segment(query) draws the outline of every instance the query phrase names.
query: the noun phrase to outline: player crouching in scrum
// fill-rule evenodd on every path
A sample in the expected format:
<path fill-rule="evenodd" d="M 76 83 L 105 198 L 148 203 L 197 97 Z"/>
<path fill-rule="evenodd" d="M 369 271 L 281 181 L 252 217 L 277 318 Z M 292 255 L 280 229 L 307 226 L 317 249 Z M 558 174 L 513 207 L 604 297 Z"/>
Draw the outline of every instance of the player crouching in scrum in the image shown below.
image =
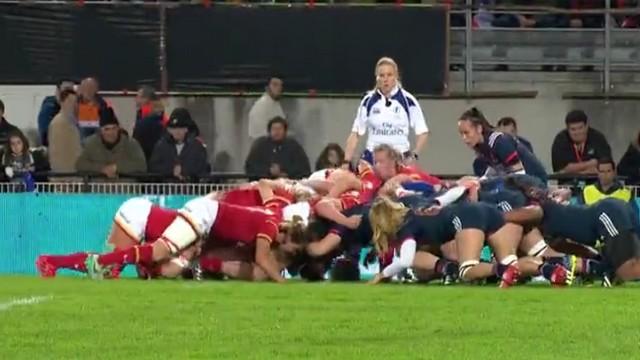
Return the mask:
<path fill-rule="evenodd" d="M 178 211 L 178 216 L 166 229 L 157 241 L 152 244 L 144 244 L 128 249 L 107 254 L 90 256 L 88 273 L 101 273 L 108 268 L 118 267 L 127 264 L 152 264 L 162 262 L 192 245 L 202 238 L 205 244 L 212 243 L 235 243 L 255 246 L 255 263 L 262 268 L 271 279 L 277 282 L 285 282 L 273 257 L 272 246 L 277 246 L 285 251 L 293 253 L 303 248 L 305 240 L 305 224 L 299 216 L 289 221 L 282 220 L 281 214 L 270 209 L 236 206 L 205 197 L 200 197 L 186 203 L 184 207 Z"/>

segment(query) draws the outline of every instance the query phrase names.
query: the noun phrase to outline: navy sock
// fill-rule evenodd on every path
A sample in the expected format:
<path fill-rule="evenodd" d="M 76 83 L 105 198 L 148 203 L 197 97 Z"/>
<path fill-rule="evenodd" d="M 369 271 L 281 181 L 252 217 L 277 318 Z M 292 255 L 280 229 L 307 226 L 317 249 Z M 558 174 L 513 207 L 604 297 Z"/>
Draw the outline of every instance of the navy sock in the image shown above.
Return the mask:
<path fill-rule="evenodd" d="M 452 262 L 448 260 L 440 258 L 436 263 L 435 268 L 435 272 L 441 275 L 452 275 L 457 274 L 458 270 L 458 266 L 456 262 Z"/>
<path fill-rule="evenodd" d="M 598 277 L 602 277 L 609 269 L 607 268 L 606 264 L 600 261 L 592 259 L 583 259 L 583 273 L 594 276 Z"/>
<path fill-rule="evenodd" d="M 538 270 L 539 272 L 545 279 L 550 280 L 554 270 L 555 270 L 556 265 L 554 264 L 546 262 L 539 266 Z"/>
<path fill-rule="evenodd" d="M 500 278 L 508 267 L 508 265 L 504 265 L 499 263 L 496 266 L 496 275 Z"/>
<path fill-rule="evenodd" d="M 555 265 L 560 265 L 567 266 L 569 262 L 570 255 L 565 255 L 567 256 L 559 257 L 545 257 L 543 262 Z"/>

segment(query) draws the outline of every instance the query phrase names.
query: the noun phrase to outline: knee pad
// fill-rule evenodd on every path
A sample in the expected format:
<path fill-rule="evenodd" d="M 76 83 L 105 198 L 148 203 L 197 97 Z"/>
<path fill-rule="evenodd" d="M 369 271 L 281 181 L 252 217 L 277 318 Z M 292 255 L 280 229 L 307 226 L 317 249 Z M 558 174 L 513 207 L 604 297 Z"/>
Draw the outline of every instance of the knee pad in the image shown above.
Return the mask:
<path fill-rule="evenodd" d="M 548 246 L 544 240 L 540 240 L 540 241 L 533 245 L 532 247 L 527 253 L 528 256 L 537 257 L 542 256 L 543 253 L 547 250 Z"/>
<path fill-rule="evenodd" d="M 459 269 L 459 279 L 465 281 L 467 280 L 466 275 L 466 274 L 470 269 L 474 267 L 480 263 L 479 260 L 469 260 L 460 264 Z"/>
<path fill-rule="evenodd" d="M 175 254 L 193 244 L 199 237 L 198 233 L 196 231 L 194 226 L 182 216 L 178 216 L 165 230 L 160 240 L 164 242 L 167 246 L 172 254 Z"/>
<path fill-rule="evenodd" d="M 517 256 L 513 255 L 509 255 L 499 261 L 500 264 L 506 266 L 512 265 L 513 264 L 517 262 L 518 260 Z"/>

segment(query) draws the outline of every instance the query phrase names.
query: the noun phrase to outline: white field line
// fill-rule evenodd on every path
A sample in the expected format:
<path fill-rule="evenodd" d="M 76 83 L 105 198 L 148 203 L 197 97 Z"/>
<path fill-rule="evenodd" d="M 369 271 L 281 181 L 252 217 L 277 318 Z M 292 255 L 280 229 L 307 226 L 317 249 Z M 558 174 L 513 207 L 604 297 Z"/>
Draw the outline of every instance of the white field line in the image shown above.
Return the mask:
<path fill-rule="evenodd" d="M 20 298 L 11 300 L 11 301 L 0 303 L 0 311 L 6 311 L 16 306 L 34 305 L 50 300 L 53 296 L 32 296 L 30 297 Z"/>

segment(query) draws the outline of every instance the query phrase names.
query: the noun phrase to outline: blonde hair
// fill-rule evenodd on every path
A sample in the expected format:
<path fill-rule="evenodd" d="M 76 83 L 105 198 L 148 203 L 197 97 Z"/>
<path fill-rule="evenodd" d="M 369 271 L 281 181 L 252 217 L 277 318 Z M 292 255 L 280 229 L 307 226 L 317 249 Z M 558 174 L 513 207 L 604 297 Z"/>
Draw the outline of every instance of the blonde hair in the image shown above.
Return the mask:
<path fill-rule="evenodd" d="M 374 72 L 374 75 L 376 79 L 376 84 L 373 90 L 377 89 L 377 82 L 378 76 L 377 72 L 379 67 L 383 65 L 387 65 L 391 66 L 394 70 L 396 74 L 396 81 L 398 86 L 401 87 L 401 80 L 399 68 L 397 64 L 393 58 L 384 56 L 386 57 L 382 57 L 377 61 Z"/>
<path fill-rule="evenodd" d="M 289 236 L 292 242 L 296 244 L 303 245 L 306 243 L 306 227 L 303 218 L 298 215 L 294 215 L 290 221 L 285 221 L 280 224 L 280 229 L 284 231 L 285 234 Z"/>
<path fill-rule="evenodd" d="M 393 201 L 387 197 L 379 197 L 372 204 L 369 214 L 369 218 L 373 232 L 373 244 L 378 254 L 381 255 L 387 252 L 389 248 L 389 240 L 393 237 L 403 224 L 406 215 L 410 210 L 403 205 Z"/>
<path fill-rule="evenodd" d="M 398 151 L 388 144 L 380 144 L 376 146 L 375 146 L 373 150 L 373 153 L 384 152 L 388 155 L 389 158 L 398 164 L 400 164 L 401 163 L 403 159 L 403 155 Z"/>

